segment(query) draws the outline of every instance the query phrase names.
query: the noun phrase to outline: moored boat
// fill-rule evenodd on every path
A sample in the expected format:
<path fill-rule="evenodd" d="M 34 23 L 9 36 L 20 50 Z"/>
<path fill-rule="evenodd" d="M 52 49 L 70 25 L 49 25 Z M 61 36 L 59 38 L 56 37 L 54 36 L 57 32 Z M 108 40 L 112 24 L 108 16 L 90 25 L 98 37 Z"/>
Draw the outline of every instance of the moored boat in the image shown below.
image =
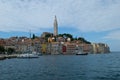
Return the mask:
<path fill-rule="evenodd" d="M 88 55 L 88 53 L 83 52 L 83 49 L 81 48 L 79 48 L 76 54 L 77 55 Z"/>
<path fill-rule="evenodd" d="M 80 52 L 76 53 L 76 55 L 88 55 L 88 53 L 83 53 Z"/>
<path fill-rule="evenodd" d="M 18 58 L 39 58 L 39 56 L 35 54 L 31 54 L 27 53 L 25 54 L 21 54 L 16 57 Z"/>

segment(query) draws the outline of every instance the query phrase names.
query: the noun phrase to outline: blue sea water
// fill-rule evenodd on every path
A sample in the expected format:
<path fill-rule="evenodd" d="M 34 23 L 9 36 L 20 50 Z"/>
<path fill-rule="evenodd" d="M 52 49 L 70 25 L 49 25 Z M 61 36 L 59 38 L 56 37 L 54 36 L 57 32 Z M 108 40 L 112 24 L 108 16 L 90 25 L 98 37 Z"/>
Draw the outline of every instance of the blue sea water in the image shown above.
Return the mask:
<path fill-rule="evenodd" d="M 44 55 L 39 57 L 41 58 L 31 59 L 18 59 L 16 58 L 12 59 L 8 59 L 0 61 L 0 80 L 120 80 L 120 53 L 112 53 L 108 54 L 90 54 L 85 56 L 81 55 Z"/>

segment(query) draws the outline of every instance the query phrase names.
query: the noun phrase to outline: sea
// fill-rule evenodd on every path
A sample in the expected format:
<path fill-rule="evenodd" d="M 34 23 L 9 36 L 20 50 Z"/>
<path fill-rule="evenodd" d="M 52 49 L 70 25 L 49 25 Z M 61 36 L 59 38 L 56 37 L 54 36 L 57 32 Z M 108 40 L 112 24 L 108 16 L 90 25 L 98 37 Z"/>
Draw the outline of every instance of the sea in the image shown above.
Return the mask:
<path fill-rule="evenodd" d="M 120 52 L 112 52 L 108 54 L 97 54 L 79 55 L 43 55 L 38 58 L 32 59 L 20 59 L 16 58 L 3 60 L 0 61 L 0 80 L 120 80 Z"/>

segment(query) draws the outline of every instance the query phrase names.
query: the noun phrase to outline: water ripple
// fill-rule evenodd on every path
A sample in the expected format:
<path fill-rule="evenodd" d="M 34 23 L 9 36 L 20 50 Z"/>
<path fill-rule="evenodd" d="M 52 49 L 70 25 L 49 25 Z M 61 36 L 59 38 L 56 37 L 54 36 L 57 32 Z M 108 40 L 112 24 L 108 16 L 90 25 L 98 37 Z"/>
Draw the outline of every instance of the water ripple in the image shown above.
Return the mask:
<path fill-rule="evenodd" d="M 96 55 L 92 54 L 85 56 L 67 55 L 55 55 L 49 56 L 51 55 L 45 56 L 41 56 L 40 58 L 36 59 L 11 59 L 5 60 L 0 62 L 0 80 L 120 80 L 120 63 L 119 65 L 120 58 L 120 54 L 118 53 L 112 53 L 110 54 L 101 54 Z"/>

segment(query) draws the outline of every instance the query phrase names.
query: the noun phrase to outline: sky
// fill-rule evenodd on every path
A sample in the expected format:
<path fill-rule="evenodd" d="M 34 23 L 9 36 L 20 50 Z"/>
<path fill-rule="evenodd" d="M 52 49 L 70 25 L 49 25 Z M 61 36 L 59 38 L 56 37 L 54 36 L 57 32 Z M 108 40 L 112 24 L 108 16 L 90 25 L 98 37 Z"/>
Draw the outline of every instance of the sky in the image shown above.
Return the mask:
<path fill-rule="evenodd" d="M 55 14 L 57 17 L 58 25 L 58 29 L 59 33 L 69 33 L 73 35 L 75 37 L 83 37 L 87 40 L 93 43 L 105 43 L 109 45 L 112 52 L 113 51 L 120 51 L 120 8 L 120 0 L 0 0 L 0 38 L 8 38 L 12 36 L 29 36 L 29 32 L 31 29 L 31 32 L 38 36 L 40 36 L 42 32 L 53 32 L 53 25 Z"/>

